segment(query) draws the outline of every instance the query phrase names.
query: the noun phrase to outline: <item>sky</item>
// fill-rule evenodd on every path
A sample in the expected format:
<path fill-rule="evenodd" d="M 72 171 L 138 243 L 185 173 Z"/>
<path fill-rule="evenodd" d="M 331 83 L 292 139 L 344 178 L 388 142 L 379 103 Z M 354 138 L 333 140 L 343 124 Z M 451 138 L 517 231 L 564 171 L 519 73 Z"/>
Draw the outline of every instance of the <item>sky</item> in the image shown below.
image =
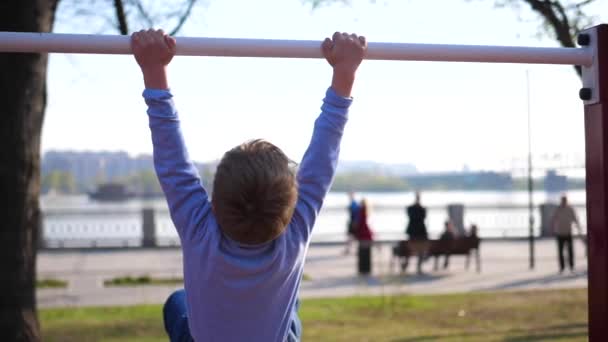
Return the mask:
<path fill-rule="evenodd" d="M 571 159 L 584 155 L 583 106 L 577 95 L 581 82 L 571 66 L 385 61 L 363 61 L 352 94 L 354 99 L 341 147 L 341 160 L 361 160 L 388 163 L 412 163 L 421 171 L 503 169 L 511 167 L 513 158 L 525 158 L 528 152 L 528 106 L 531 118 L 531 144 L 534 157 L 562 154 Z M 300 0 L 209 0 L 199 6 L 178 36 L 322 40 L 336 31 L 354 32 L 366 36 L 368 41 L 382 42 L 531 46 L 556 47 L 557 43 L 550 38 L 538 35 L 540 21 L 528 9 L 496 8 L 491 1 L 444 0 L 440 11 L 436 1 L 408 0 L 354 0 L 347 5 L 338 2 L 315 9 Z M 249 139 L 264 138 L 279 146 L 295 161 L 301 158 L 310 140 L 314 120 L 318 115 L 324 94 L 331 81 L 331 69 L 324 60 L 199 57 L 176 56 L 169 67 L 169 80 L 191 158 L 202 162 L 220 159 L 225 151 Z M 151 153 L 152 148 L 143 99 L 143 82 L 139 68 L 131 56 L 52 54 L 49 63 L 49 96 L 42 137 L 42 150 L 85 150 L 126 151 L 131 154 Z M 98 33 L 96 25 L 87 25 L 86 20 L 61 20 L 55 24 L 54 31 L 64 33 Z M 608 0 L 599 0 L 591 12 L 599 13 L 601 8 L 608 9 Z"/>

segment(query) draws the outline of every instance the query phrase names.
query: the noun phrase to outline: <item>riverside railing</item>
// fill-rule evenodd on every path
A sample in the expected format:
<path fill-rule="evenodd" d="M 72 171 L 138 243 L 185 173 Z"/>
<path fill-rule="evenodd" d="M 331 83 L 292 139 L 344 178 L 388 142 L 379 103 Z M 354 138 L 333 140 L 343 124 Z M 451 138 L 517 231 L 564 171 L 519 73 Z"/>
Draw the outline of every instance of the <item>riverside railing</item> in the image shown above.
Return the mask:
<path fill-rule="evenodd" d="M 54 209 L 44 211 L 40 242 L 41 248 L 90 248 L 123 247 L 127 248 L 148 247 L 179 246 L 179 240 L 167 209 L 151 208 L 129 209 Z M 452 204 L 445 206 L 427 206 L 427 226 L 431 237 L 436 237 L 442 232 L 444 220 L 450 219 L 462 234 L 466 233 L 471 224 L 477 224 L 481 238 L 522 238 L 528 235 L 528 205 L 468 205 Z M 386 205 L 373 207 L 371 211 L 370 222 L 378 240 L 395 241 L 405 238 L 405 225 L 407 220 L 403 206 Z M 348 213 L 344 207 L 326 207 L 319 215 L 312 239 L 312 243 L 339 243 L 345 241 L 345 229 Z M 535 211 L 535 236 L 550 236 L 550 231 L 548 226 L 549 218 L 556 205 L 551 203 L 539 205 Z M 573 205 L 583 227 L 586 227 L 585 204 Z"/>

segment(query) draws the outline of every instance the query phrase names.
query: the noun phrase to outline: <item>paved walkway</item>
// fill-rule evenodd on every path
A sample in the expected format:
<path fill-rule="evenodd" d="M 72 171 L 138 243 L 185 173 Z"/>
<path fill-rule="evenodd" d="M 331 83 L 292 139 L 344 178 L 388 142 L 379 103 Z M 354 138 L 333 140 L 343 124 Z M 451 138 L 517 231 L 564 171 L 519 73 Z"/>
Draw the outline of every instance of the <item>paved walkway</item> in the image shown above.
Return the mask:
<path fill-rule="evenodd" d="M 584 247 L 580 241 L 575 241 L 576 259 L 576 273 L 558 274 L 556 243 L 552 239 L 536 241 L 536 270 L 529 270 L 527 241 L 483 241 L 481 247 L 482 272 L 476 273 L 474 259 L 469 270 L 464 270 L 464 256 L 452 256 L 449 270 L 432 271 L 432 259 L 424 265 L 425 275 L 414 275 L 415 259 L 406 274 L 400 274 L 396 264 L 391 272 L 390 268 L 390 246 L 384 245 L 373 249 L 373 271 L 370 277 L 359 277 L 356 272 L 356 253 L 343 254 L 344 246 L 311 246 L 306 262 L 305 273 L 310 279 L 302 282 L 300 294 L 302 298 L 346 296 L 354 295 L 407 293 L 426 294 L 483 291 L 554 288 L 563 287 L 587 287 L 587 266 Z M 134 250 L 43 251 L 38 254 L 38 279 L 53 278 L 66 280 L 70 284 L 64 289 L 40 289 L 37 293 L 39 307 L 123 305 L 162 303 L 177 286 L 103 287 L 103 280 L 121 276 L 182 277 L 182 257 L 179 249 L 132 249 Z"/>

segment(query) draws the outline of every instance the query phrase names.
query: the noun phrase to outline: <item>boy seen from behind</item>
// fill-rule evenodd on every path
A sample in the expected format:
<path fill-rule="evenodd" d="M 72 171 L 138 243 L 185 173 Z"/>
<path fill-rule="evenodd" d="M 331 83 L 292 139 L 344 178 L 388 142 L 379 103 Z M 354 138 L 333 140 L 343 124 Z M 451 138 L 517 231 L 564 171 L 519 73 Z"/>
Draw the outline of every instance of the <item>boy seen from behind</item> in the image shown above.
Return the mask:
<path fill-rule="evenodd" d="M 327 90 L 320 114 L 315 122 L 312 138 L 297 171 L 287 156 L 276 146 L 263 140 L 255 140 L 241 144 L 226 153 L 219 163 L 214 181 L 213 196 L 210 200 L 195 168 L 189 158 L 180 129 L 180 124 L 169 87 L 166 68 L 175 54 L 176 41 L 160 30 L 147 30 L 133 34 L 131 41 L 132 51 L 142 71 L 145 85 L 143 96 L 148 107 L 149 125 L 151 130 L 155 168 L 168 204 L 171 216 L 181 241 L 182 248 L 185 289 L 171 295 L 163 308 L 165 327 L 172 341 L 300 341 L 301 325 L 297 315 L 299 286 L 312 229 L 335 173 L 343 130 L 347 120 L 347 112 L 352 100 L 350 96 L 356 72 L 368 48 L 365 39 L 354 34 L 336 33 L 321 44 L 322 53 L 333 69 L 332 86 Z"/>

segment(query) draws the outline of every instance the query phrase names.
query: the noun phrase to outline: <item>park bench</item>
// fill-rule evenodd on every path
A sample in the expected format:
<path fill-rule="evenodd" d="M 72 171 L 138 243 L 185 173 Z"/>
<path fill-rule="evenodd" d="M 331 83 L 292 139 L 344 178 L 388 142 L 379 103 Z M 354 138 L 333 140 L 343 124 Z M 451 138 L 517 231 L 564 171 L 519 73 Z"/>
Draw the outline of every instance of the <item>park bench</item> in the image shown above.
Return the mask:
<path fill-rule="evenodd" d="M 477 272 L 481 272 L 481 263 L 479 250 L 481 241 L 479 237 L 475 236 L 467 236 L 463 237 L 457 237 L 452 240 L 428 240 L 427 248 L 427 257 L 434 257 L 434 270 L 438 269 L 439 257 L 447 255 L 463 255 L 466 257 L 465 262 L 465 269 L 469 268 L 471 253 L 475 255 L 476 268 Z M 393 268 L 394 260 L 397 259 L 400 261 L 401 271 L 404 272 L 408 265 L 410 257 L 416 257 L 417 255 L 408 240 L 401 240 L 392 248 L 391 271 Z"/>

